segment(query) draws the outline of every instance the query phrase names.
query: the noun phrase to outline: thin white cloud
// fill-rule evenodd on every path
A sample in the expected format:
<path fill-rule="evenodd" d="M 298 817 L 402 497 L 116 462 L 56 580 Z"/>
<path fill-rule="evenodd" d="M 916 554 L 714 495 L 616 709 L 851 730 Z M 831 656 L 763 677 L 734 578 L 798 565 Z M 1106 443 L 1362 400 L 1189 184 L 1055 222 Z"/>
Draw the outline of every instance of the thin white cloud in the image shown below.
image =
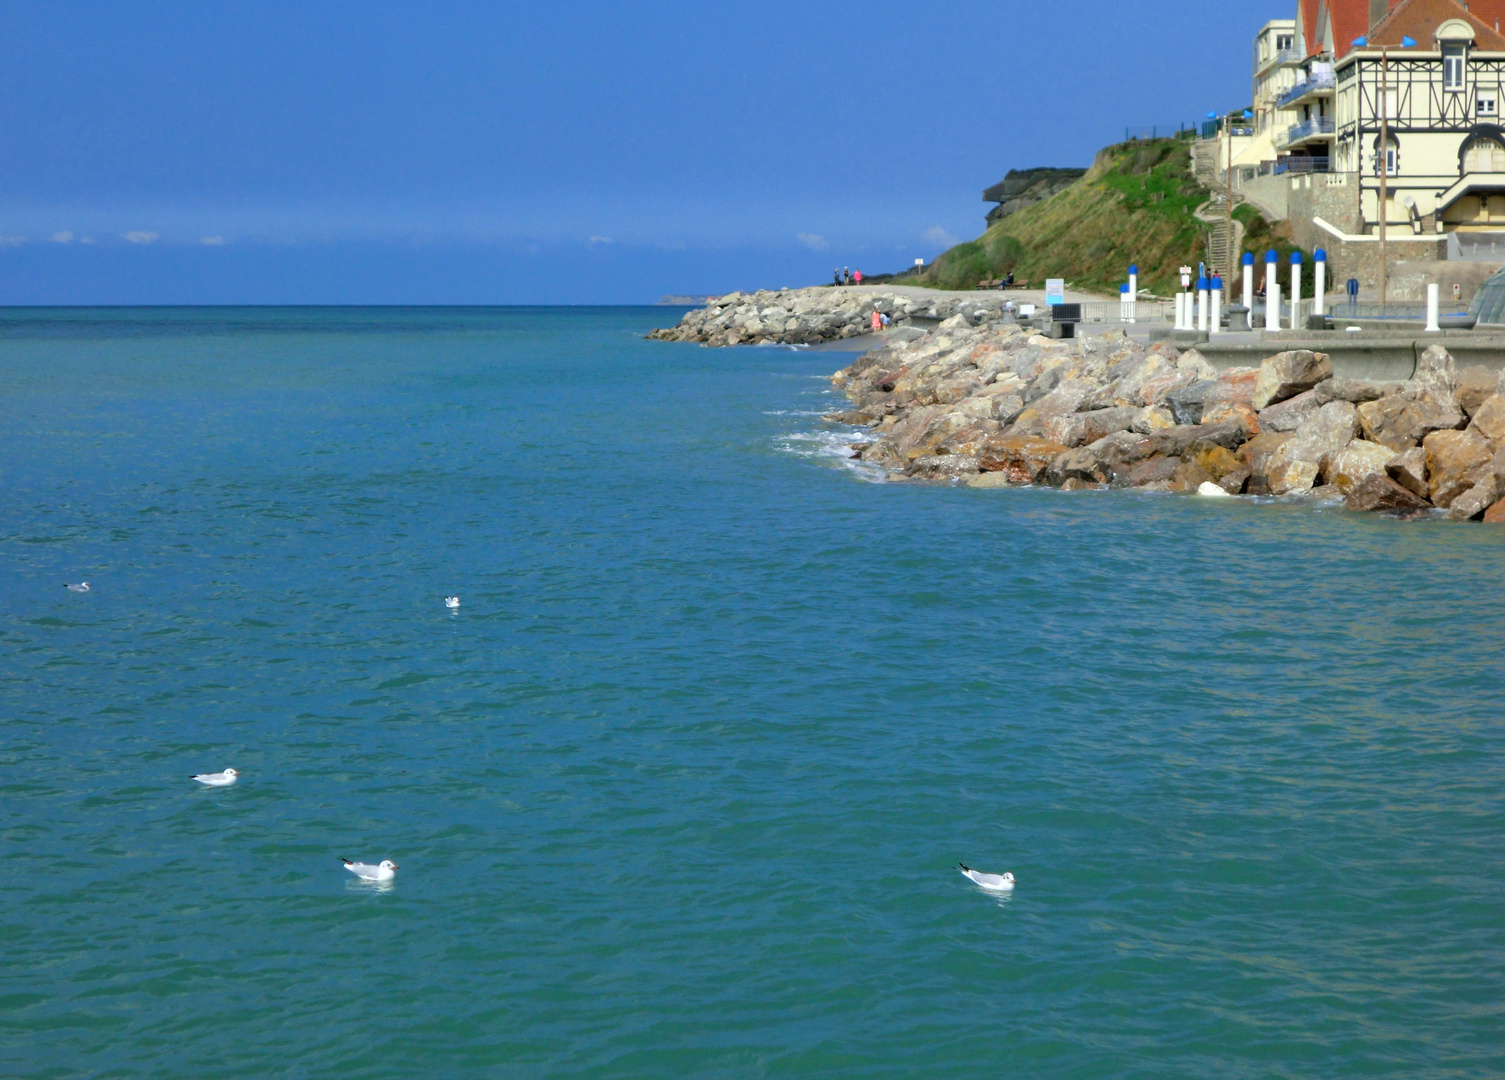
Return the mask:
<path fill-rule="evenodd" d="M 226 244 L 225 239 L 221 236 L 215 235 L 202 237 L 200 243 L 206 246 L 222 246 Z"/>
<path fill-rule="evenodd" d="M 20 236 L 8 236 L 4 237 L 0 237 L 0 242 L 7 246 L 14 247 L 26 243 L 28 238 Z"/>
<path fill-rule="evenodd" d="M 72 242 L 74 238 L 74 234 L 70 231 L 60 231 L 54 233 L 50 238 L 51 241 L 56 243 L 65 244 Z"/>
<path fill-rule="evenodd" d="M 592 235 L 587 242 L 592 246 L 600 244 L 608 244 L 613 243 L 613 238 L 599 235 Z"/>
<path fill-rule="evenodd" d="M 959 243 L 958 239 L 943 227 L 936 225 L 925 231 L 922 237 L 926 243 L 936 246 L 948 248 L 952 247 Z"/>
<path fill-rule="evenodd" d="M 124 239 L 133 244 L 144 245 L 151 244 L 160 238 L 158 233 L 137 230 L 128 232 L 122 236 Z"/>
<path fill-rule="evenodd" d="M 82 244 L 95 244 L 95 239 L 90 236 L 86 236 L 81 238 L 79 242 Z"/>
<path fill-rule="evenodd" d="M 819 252 L 827 250 L 830 245 L 826 238 L 817 234 L 803 232 L 796 235 L 799 242 L 813 251 Z"/>

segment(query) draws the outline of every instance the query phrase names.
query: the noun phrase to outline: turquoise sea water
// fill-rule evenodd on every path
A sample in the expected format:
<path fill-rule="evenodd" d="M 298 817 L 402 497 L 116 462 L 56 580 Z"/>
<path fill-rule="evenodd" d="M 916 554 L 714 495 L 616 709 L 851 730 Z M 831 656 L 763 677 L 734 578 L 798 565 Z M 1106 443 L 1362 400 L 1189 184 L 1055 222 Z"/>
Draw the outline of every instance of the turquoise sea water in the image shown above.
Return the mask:
<path fill-rule="evenodd" d="M 8 311 L 0 315 L 0 1075 L 22 1077 L 952 1077 L 1480 1077 L 1505 1072 L 1505 530 L 1140 494 L 989 491 L 867 483 L 828 451 L 829 373 L 844 357 L 770 349 L 710 350 L 640 340 L 664 310 L 225 310 Z M 399 862 L 397 883 L 384 891 L 351 880 L 336 857 Z M 951 868 L 958 861 L 1019 877 L 1010 899 L 983 895 Z M 187 776 L 231 764 L 244 774 L 234 789 L 201 791 Z"/>

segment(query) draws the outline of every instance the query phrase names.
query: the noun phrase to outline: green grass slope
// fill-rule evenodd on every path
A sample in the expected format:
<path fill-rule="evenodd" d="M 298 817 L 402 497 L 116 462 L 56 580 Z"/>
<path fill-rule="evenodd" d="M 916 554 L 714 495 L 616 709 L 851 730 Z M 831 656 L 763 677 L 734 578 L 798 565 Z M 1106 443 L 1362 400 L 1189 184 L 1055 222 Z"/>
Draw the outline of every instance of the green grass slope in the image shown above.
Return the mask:
<path fill-rule="evenodd" d="M 1177 272 L 1181 265 L 1194 265 L 1205 256 L 1207 226 L 1192 214 L 1209 196 L 1191 175 L 1189 142 L 1165 139 L 1120 144 L 1103 149 L 1086 175 L 1065 191 L 1014 214 L 988 229 L 981 237 L 948 250 L 927 267 L 918 284 L 951 289 L 974 288 L 979 280 L 1000 277 L 1011 271 L 1037 288 L 1049 277 L 1061 277 L 1079 289 L 1116 295 L 1130 264 L 1138 264 L 1140 288 L 1168 296 L 1178 287 Z M 1243 205 L 1237 211 L 1246 228 L 1246 249 L 1276 249 L 1286 258 L 1294 248 L 1280 235 L 1284 227 L 1270 225 Z"/>

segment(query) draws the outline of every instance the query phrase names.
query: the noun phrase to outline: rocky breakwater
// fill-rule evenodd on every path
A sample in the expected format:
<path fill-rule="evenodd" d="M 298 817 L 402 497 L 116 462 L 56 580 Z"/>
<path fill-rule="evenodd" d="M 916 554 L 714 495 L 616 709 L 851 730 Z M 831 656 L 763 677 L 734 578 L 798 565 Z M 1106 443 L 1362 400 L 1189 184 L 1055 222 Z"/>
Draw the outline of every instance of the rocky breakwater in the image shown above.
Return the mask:
<path fill-rule="evenodd" d="M 1343 498 L 1351 509 L 1414 512 L 1435 508 L 1458 520 L 1505 521 L 1505 377 L 1478 367 L 1457 371 L 1452 357 L 1438 345 L 1426 350 L 1411 381 L 1381 384 L 1333 377 L 1328 356 L 1307 351 L 1282 352 L 1253 367 L 1216 370 L 1199 354 L 1161 343 L 1146 349 L 1116 330 L 1092 339 L 1053 340 L 1009 324 L 977 328 L 955 317 L 922 337 L 876 348 L 833 376 L 855 407 L 827 419 L 870 428 L 869 441 L 853 443 L 852 454 L 898 478 L 959 482 L 981 487 L 1044 484 L 1065 488 L 1131 487 L 1157 491 Z"/>
<path fill-rule="evenodd" d="M 889 315 L 892 326 L 903 326 L 919 319 L 928 325 L 960 316 L 966 324 L 980 325 L 1000 318 L 1006 297 L 999 293 L 960 298 L 942 295 L 917 297 L 897 293 L 834 286 L 830 287 L 729 294 L 709 301 L 704 307 L 686 313 L 674 327 L 653 330 L 648 336 L 659 340 L 703 343 L 713 346 L 772 343 L 790 345 L 806 345 L 851 338 L 870 333 L 872 312 Z"/>

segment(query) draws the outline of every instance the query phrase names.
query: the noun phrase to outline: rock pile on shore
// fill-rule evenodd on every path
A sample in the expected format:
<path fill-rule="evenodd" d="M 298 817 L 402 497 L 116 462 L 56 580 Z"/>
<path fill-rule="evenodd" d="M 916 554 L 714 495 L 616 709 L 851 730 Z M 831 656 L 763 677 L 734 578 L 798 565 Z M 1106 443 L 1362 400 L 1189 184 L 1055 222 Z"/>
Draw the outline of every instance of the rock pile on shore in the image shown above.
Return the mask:
<path fill-rule="evenodd" d="M 1343 498 L 1351 509 L 1414 512 L 1437 507 L 1451 518 L 1505 522 L 1505 376 L 1476 367 L 1459 371 L 1442 346 L 1427 348 L 1411 381 L 1380 384 L 1334 377 L 1328 356 L 1307 351 L 1282 352 L 1253 367 L 1216 370 L 1195 350 L 1182 353 L 1165 342 L 1146 349 L 1116 330 L 1092 339 L 1053 340 L 1009 324 L 976 327 L 953 317 L 925 336 L 872 350 L 833 377 L 856 407 L 827 419 L 871 428 L 872 440 L 854 444 L 852 453 L 900 478 L 962 482 L 982 487 L 1045 484 L 1070 489 L 1110 486 L 1166 491 Z"/>
<path fill-rule="evenodd" d="M 665 341 L 702 342 L 712 346 L 773 343 L 789 345 L 812 344 L 853 337 L 870 332 L 873 311 L 889 315 L 893 325 L 924 319 L 930 324 L 958 316 L 975 325 L 1000 317 L 1005 299 L 1001 293 L 981 294 L 976 298 L 916 297 L 832 286 L 822 288 L 734 293 L 711 300 L 705 307 L 686 313 L 675 327 L 653 330 L 648 337 Z"/>

